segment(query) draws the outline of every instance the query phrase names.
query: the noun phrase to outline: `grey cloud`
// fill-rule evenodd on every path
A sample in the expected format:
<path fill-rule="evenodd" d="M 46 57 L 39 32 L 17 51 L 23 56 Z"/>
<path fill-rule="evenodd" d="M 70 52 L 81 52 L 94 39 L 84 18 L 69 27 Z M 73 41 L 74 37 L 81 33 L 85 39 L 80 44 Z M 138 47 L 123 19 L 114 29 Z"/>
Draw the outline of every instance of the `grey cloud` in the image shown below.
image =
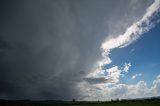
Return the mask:
<path fill-rule="evenodd" d="M 90 84 L 96 84 L 107 83 L 111 81 L 110 79 L 107 79 L 103 77 L 93 78 L 95 77 L 91 77 L 87 78 L 84 78 L 84 80 Z"/>
<path fill-rule="evenodd" d="M 113 1 L 100 0 L 102 1 L 90 0 L 83 0 L 79 1 L 71 0 L 53 0 L 33 0 L 16 0 L 12 1 L 8 0 L 3 0 L 5 1 L 0 1 L 0 14 L 1 12 L 0 21 L 0 89 L 0 98 L 9 99 L 59 99 L 70 100 L 73 98 L 77 98 L 81 96 L 81 93 L 77 87 L 77 84 L 83 80 L 87 74 L 91 72 L 91 69 L 94 63 L 101 58 L 101 53 L 100 46 L 102 42 L 107 36 L 111 29 L 115 29 L 114 27 L 117 21 L 123 21 L 128 17 L 123 17 L 123 11 L 126 11 L 128 7 L 120 9 L 114 9 L 114 12 L 111 12 L 112 9 L 119 7 L 119 3 L 124 7 L 131 2 L 127 0 Z M 141 4 L 142 11 L 145 10 L 146 4 L 149 2 L 145 2 Z M 103 81 L 105 80 L 101 78 L 90 82 Z M 129 11 L 127 16 L 136 16 Z M 121 13 L 118 19 L 113 17 L 117 16 L 116 13 Z M 131 22 L 135 20 L 129 21 Z"/>

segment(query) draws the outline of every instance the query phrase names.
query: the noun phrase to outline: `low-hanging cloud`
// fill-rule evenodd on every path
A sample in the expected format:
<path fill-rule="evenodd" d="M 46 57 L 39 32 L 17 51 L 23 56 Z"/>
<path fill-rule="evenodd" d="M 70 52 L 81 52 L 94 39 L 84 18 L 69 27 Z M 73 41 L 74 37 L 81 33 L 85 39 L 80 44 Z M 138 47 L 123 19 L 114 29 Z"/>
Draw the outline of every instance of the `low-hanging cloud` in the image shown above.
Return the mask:
<path fill-rule="evenodd" d="M 106 79 L 105 77 L 100 77 L 96 78 L 94 77 L 90 77 L 88 78 L 84 78 L 84 80 L 90 84 L 98 84 L 111 82 L 110 79 Z"/>
<path fill-rule="evenodd" d="M 135 84 L 123 84 L 121 83 L 109 85 L 105 85 L 101 84 L 97 85 L 89 85 L 85 83 L 82 83 L 80 87 L 83 90 L 82 93 L 84 96 L 85 100 L 90 100 L 91 97 L 93 101 L 94 100 L 98 100 L 96 99 L 107 100 L 115 99 L 116 101 L 117 97 L 119 99 L 126 99 L 131 98 L 129 99 L 140 98 L 148 97 L 159 96 L 160 94 L 160 80 L 159 78 L 155 78 L 155 81 L 154 79 L 151 85 L 151 87 L 149 87 L 145 81 L 140 81 Z M 88 91 L 84 93 L 83 91 Z M 95 92 L 96 91 L 98 92 Z M 86 96 L 87 95 L 89 96 Z"/>

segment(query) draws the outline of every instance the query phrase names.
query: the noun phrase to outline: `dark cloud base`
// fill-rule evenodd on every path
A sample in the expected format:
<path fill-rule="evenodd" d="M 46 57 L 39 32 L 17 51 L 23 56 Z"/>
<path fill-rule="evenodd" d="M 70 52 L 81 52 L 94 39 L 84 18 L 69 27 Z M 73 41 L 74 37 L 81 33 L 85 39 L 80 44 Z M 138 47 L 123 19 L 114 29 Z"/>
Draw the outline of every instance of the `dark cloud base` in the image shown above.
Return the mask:
<path fill-rule="evenodd" d="M 15 1 L 7 0 L 1 0 L 0 3 L 0 49 L 0 98 L 7 99 L 54 99 L 71 100 L 72 98 L 76 98 L 81 97 L 77 84 L 83 80 L 98 59 L 101 58 L 101 52 L 100 48 L 101 43 L 106 37 L 109 31 L 114 25 L 108 25 L 105 23 L 112 22 L 118 22 L 116 18 L 115 19 L 111 18 L 115 15 L 110 12 L 113 6 L 115 9 L 125 3 L 123 2 L 128 3 L 128 0 L 119 3 L 115 1 L 109 1 L 103 0 L 99 1 L 93 0 L 92 1 L 88 0 L 77 1 L 73 0 L 53 0 L 55 1 L 49 0 L 13 0 Z M 122 12 L 126 9 L 122 9 L 117 13 L 121 13 L 118 20 L 125 18 Z M 99 81 L 104 80 L 102 79 L 97 79 Z M 88 78 L 87 81 L 92 82 Z M 126 13 L 130 13 L 127 10 Z"/>

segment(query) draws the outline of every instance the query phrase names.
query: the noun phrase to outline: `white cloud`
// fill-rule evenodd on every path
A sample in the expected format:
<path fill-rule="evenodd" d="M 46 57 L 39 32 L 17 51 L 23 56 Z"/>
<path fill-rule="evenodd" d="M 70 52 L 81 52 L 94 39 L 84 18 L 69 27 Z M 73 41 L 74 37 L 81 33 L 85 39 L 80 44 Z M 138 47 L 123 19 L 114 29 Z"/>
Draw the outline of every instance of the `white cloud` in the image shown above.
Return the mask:
<path fill-rule="evenodd" d="M 150 91 L 151 91 L 153 96 L 159 96 L 160 94 L 160 81 L 159 74 L 153 82 L 153 86 L 152 86 Z"/>
<path fill-rule="evenodd" d="M 135 23 L 134 23 L 128 28 L 127 29 L 125 33 L 121 35 L 118 36 L 118 37 L 110 39 L 105 42 L 103 42 L 101 48 L 106 51 L 108 51 L 109 49 L 109 51 L 115 48 L 124 47 L 130 44 L 134 41 L 138 39 L 142 34 L 148 31 L 149 31 L 150 28 L 152 28 L 153 23 L 150 21 L 153 17 L 160 9 L 160 0 L 155 0 L 155 2 L 149 7 L 148 7 L 146 12 L 140 20 Z"/>
<path fill-rule="evenodd" d="M 125 63 L 123 71 L 127 73 L 128 73 L 129 68 L 131 67 L 131 63 L 125 64 L 127 63 Z"/>
<path fill-rule="evenodd" d="M 160 79 L 160 73 L 157 77 L 157 79 Z"/>
<path fill-rule="evenodd" d="M 152 87 L 148 87 L 147 83 L 144 81 L 140 81 L 135 84 L 128 84 L 114 83 L 110 84 L 102 83 L 97 85 L 91 84 L 89 84 L 85 82 L 81 82 L 78 86 L 79 90 L 80 89 L 83 96 L 81 99 L 82 100 L 105 100 L 118 99 L 116 98 L 122 99 L 137 98 L 150 97 L 155 96 L 159 96 L 160 94 L 160 78 L 157 77 L 153 82 L 151 86 Z"/>
<path fill-rule="evenodd" d="M 103 58 L 100 62 L 99 60 L 98 63 L 99 66 L 103 66 L 105 64 L 109 64 L 113 61 L 108 57 L 105 57 L 107 58 Z"/>
<path fill-rule="evenodd" d="M 139 81 L 138 83 L 134 85 L 120 84 L 113 84 L 107 85 L 105 84 L 93 85 L 85 83 L 81 83 L 81 85 L 79 85 L 79 87 L 82 91 L 83 94 L 85 98 L 83 99 L 88 100 L 108 100 L 115 99 L 120 98 L 118 99 L 138 98 L 148 96 L 146 95 L 150 93 L 148 93 L 150 89 L 148 88 L 146 83 L 143 81 Z"/>
<path fill-rule="evenodd" d="M 135 84 L 119 84 L 121 83 L 113 84 L 101 84 L 95 85 L 89 84 L 84 82 L 79 85 L 79 88 L 83 91 L 85 98 L 83 99 L 88 100 L 105 100 L 118 99 L 116 98 L 122 99 L 141 98 L 146 97 L 159 96 L 160 94 L 160 79 L 155 79 L 151 87 L 148 87 L 147 83 L 144 81 L 140 81 Z"/>
<path fill-rule="evenodd" d="M 93 82 L 104 83 L 118 83 L 120 79 L 120 77 L 126 75 L 124 74 L 128 73 L 129 68 L 131 67 L 131 63 L 125 63 L 123 67 L 114 66 L 110 68 L 104 70 L 98 69 L 100 70 L 95 70 L 95 71 L 91 73 L 87 76 L 86 77 L 85 79 L 88 79 L 85 81 L 89 82 Z"/>
<path fill-rule="evenodd" d="M 121 70 L 118 69 L 118 66 L 115 66 L 111 68 L 106 70 L 107 74 L 108 72 L 107 77 L 110 79 L 112 79 L 112 82 L 116 83 L 119 82 L 120 77 L 121 73 Z"/>
<path fill-rule="evenodd" d="M 109 55 L 112 49 L 117 48 L 122 48 L 127 46 L 133 42 L 135 41 L 142 36 L 142 34 L 150 30 L 154 25 L 155 24 L 151 21 L 154 16 L 159 12 L 160 8 L 160 0 L 155 0 L 154 3 L 147 8 L 146 12 L 140 20 L 134 23 L 129 27 L 128 27 L 124 33 L 124 34 L 119 35 L 115 38 L 108 39 L 104 42 L 102 43 L 101 47 L 103 52 L 102 53 L 103 58 L 107 58 L 108 62 L 104 61 L 106 62 L 101 61 L 100 63 L 102 64 L 99 66 L 103 66 L 103 65 L 111 63 L 111 59 L 109 59 Z"/>
<path fill-rule="evenodd" d="M 138 73 L 140 74 L 134 74 L 131 79 L 134 79 L 138 77 L 142 76 L 142 73 Z"/>
<path fill-rule="evenodd" d="M 146 91 L 148 91 L 148 89 L 147 84 L 143 81 L 139 81 L 138 83 L 134 85 L 121 84 L 113 85 L 115 86 L 109 89 L 111 89 L 110 92 L 111 90 L 110 95 L 111 97 L 116 99 L 117 98 L 122 99 L 129 98 L 133 98 L 144 97 L 146 95 Z"/>
<path fill-rule="evenodd" d="M 124 66 L 124 68 L 120 68 L 122 69 L 118 68 L 118 66 L 115 66 L 109 69 L 106 69 L 107 74 L 108 72 L 107 77 L 110 79 L 112 79 L 112 82 L 117 83 L 119 82 L 121 75 L 122 77 L 126 72 L 127 74 L 130 67 L 131 67 L 131 63 L 127 63 L 129 64 L 125 63 Z M 124 71 L 125 73 L 123 73 Z"/>

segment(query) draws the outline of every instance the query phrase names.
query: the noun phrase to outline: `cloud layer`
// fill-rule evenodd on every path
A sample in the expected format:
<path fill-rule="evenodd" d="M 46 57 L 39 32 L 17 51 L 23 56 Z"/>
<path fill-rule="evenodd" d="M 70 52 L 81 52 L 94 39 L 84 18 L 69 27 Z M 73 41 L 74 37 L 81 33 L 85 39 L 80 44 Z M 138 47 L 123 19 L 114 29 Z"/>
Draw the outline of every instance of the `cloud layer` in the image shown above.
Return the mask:
<path fill-rule="evenodd" d="M 118 99 L 116 98 L 122 99 L 126 99 L 139 98 L 148 97 L 159 96 L 160 94 L 160 79 L 158 78 L 156 78 L 152 83 L 151 87 L 148 87 L 147 83 L 144 81 L 140 81 L 135 84 L 121 84 L 121 83 L 109 85 L 100 84 L 98 85 L 89 85 L 86 83 L 81 83 L 81 87 L 80 85 L 83 95 L 83 99 L 88 100 L 95 100 L 99 99 L 101 100 L 105 100 Z M 85 91 L 87 92 L 84 92 Z"/>

